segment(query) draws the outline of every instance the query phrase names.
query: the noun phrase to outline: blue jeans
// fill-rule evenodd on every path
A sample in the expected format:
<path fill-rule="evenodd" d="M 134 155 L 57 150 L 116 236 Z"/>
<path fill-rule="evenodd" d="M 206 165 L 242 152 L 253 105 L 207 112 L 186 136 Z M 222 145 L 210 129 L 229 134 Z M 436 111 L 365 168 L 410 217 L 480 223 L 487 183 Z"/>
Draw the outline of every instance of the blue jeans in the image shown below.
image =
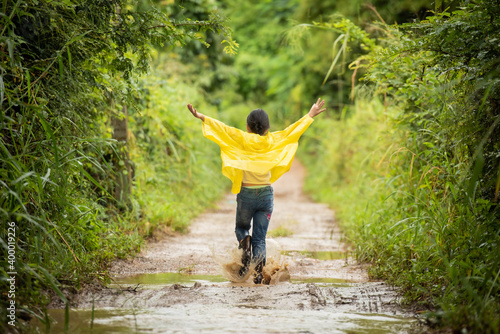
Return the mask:
<path fill-rule="evenodd" d="M 235 234 L 239 243 L 245 236 L 249 235 L 249 231 L 251 227 L 251 222 L 253 218 L 252 245 L 253 261 L 257 263 L 262 262 L 265 266 L 266 256 L 266 236 L 271 217 L 273 210 L 273 189 L 270 185 L 266 187 L 257 189 L 251 189 L 242 187 L 240 192 L 237 196 L 237 202 L 236 223 Z"/>

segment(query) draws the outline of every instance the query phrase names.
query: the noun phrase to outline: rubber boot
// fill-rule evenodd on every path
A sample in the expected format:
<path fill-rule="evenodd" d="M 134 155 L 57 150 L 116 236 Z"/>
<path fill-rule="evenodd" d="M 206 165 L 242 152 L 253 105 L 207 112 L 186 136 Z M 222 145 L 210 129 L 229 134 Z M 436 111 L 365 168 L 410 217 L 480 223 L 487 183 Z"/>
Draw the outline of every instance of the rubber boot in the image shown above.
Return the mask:
<path fill-rule="evenodd" d="M 262 274 L 263 268 L 263 261 L 259 262 L 255 268 L 254 278 L 253 280 L 255 284 L 261 284 L 263 280 L 263 272 Z"/>
<path fill-rule="evenodd" d="M 239 244 L 239 249 L 243 249 L 241 261 L 243 266 L 240 268 L 239 272 L 239 276 L 244 276 L 248 270 L 250 264 L 251 258 L 251 237 L 252 236 L 248 235 L 242 239 Z"/>

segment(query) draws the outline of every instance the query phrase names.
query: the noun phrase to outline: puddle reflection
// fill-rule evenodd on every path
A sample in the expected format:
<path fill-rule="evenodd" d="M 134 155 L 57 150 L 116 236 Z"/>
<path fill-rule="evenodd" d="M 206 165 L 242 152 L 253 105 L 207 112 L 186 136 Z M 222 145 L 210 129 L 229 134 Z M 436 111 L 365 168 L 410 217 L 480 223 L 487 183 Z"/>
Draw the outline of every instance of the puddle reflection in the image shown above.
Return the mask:
<path fill-rule="evenodd" d="M 187 305 L 176 305 L 166 308 L 144 309 L 137 310 L 125 309 L 103 309 L 95 310 L 93 322 L 91 310 L 71 310 L 68 333 L 78 334 L 83 333 L 99 334 L 104 333 L 173 333 L 177 332 L 188 333 L 222 333 L 227 332 L 250 333 L 300 333 L 309 332 L 348 333 L 352 334 L 359 333 L 379 334 L 386 333 L 404 333 L 411 329 L 416 319 L 393 316 L 351 313 L 336 313 L 318 310 L 305 310 L 297 311 L 263 308 L 247 308 L 233 307 L 229 305 L 205 305 L 189 304 Z M 64 326 L 64 310 L 50 310 L 49 314 L 56 321 L 48 332 L 39 324 L 39 330 L 33 329 L 35 333 L 65 333 Z"/>
<path fill-rule="evenodd" d="M 308 258 L 316 259 L 321 260 L 335 260 L 344 259 L 347 257 L 349 257 L 349 253 L 344 251 L 288 251 L 282 251 L 281 253 L 284 255 L 293 257 L 300 256 L 304 256 Z"/>
<path fill-rule="evenodd" d="M 114 287 L 120 285 L 130 286 L 139 284 L 143 288 L 160 288 L 167 285 L 178 284 L 193 284 L 197 282 L 202 283 L 214 283 L 227 282 L 227 279 L 220 275 L 194 275 L 178 273 L 153 273 L 151 274 L 141 274 L 122 277 L 114 278 L 112 282 L 109 286 Z"/>

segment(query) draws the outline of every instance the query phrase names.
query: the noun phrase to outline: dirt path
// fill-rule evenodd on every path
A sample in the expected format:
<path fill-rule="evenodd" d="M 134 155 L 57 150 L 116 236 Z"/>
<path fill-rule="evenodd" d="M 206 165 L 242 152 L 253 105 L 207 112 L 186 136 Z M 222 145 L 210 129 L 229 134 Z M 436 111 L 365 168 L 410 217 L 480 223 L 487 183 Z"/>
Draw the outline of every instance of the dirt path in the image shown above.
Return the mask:
<path fill-rule="evenodd" d="M 96 328 L 108 328 L 103 332 L 109 332 L 109 326 L 118 326 L 126 332 L 253 332 L 280 332 L 397 333 L 404 332 L 411 327 L 413 314 L 399 307 L 397 294 L 383 283 L 369 281 L 365 268 L 350 258 L 345 258 L 346 245 L 341 242 L 342 236 L 335 222 L 334 213 L 325 205 L 310 201 L 302 192 L 305 168 L 295 161 L 290 172 L 274 184 L 275 204 L 270 230 L 283 226 L 294 232 L 292 236 L 275 238 L 268 242 L 268 252 L 278 256 L 282 268 L 287 267 L 290 280 L 269 285 L 255 285 L 250 279 L 243 283 L 233 283 L 221 277 L 222 268 L 212 253 L 225 255 L 236 249 L 237 243 L 234 233 L 235 195 L 227 194 L 217 208 L 201 215 L 192 223 L 190 233 L 178 236 L 170 236 L 158 242 L 150 243 L 136 258 L 114 262 L 110 273 L 119 284 L 102 290 L 82 293 L 73 300 L 73 306 L 81 310 L 72 317 L 87 319 L 92 306 L 101 311 L 96 313 Z M 53 311 L 53 317 L 61 317 L 62 312 Z"/>
<path fill-rule="evenodd" d="M 346 259 L 320 260 L 301 256 L 300 252 L 346 252 L 346 247 L 341 241 L 341 233 L 334 219 L 334 214 L 326 205 L 313 202 L 306 197 L 302 191 L 305 169 L 299 162 L 294 162 L 291 170 L 273 185 L 275 195 L 273 215 L 269 229 L 270 231 L 282 225 L 295 233 L 291 236 L 273 238 L 284 251 L 296 251 L 285 258 L 292 277 L 324 277 L 348 280 L 354 282 L 366 282 L 368 278 L 365 270 L 360 266 L 354 265 L 350 258 L 346 267 Z M 172 236 L 150 245 L 133 260 L 115 262 L 111 269 L 111 275 L 118 277 L 125 275 L 145 273 L 172 272 L 187 270 L 194 274 L 212 275 L 221 274 L 221 268 L 211 255 L 214 248 L 218 252 L 233 248 L 237 245 L 234 229 L 236 206 L 235 195 L 229 193 L 218 204 L 217 209 L 204 213 L 192 223 L 189 234 L 180 236 Z"/>

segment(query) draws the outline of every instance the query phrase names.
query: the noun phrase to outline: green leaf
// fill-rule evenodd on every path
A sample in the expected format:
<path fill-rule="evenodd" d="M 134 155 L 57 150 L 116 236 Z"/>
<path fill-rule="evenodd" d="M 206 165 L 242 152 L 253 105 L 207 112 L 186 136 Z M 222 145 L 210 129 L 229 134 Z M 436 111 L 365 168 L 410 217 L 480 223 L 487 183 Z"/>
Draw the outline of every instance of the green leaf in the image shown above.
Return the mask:
<path fill-rule="evenodd" d="M 60 52 L 59 51 L 57 55 L 59 66 L 59 71 L 61 83 L 63 80 L 63 71 L 64 67 L 63 64 L 63 60 Z"/>
<path fill-rule="evenodd" d="M 3 79 L 3 75 L 1 73 L 0 75 L 0 105 L 3 105 L 3 103 L 5 87 Z"/>
<path fill-rule="evenodd" d="M 69 71 L 71 75 L 72 62 L 70 49 L 69 44 L 67 47 L 68 61 Z"/>
<path fill-rule="evenodd" d="M 38 271 L 39 269 L 44 275 L 46 279 L 46 283 L 47 281 L 51 287 L 52 285 L 52 287 L 56 293 L 61 299 L 65 304 L 68 304 L 68 300 L 59 288 L 58 283 L 57 283 L 55 278 L 44 268 L 42 267 L 38 267 Z"/>
<path fill-rule="evenodd" d="M 107 195 L 111 198 L 112 196 L 108 193 L 106 189 L 101 186 L 88 172 L 82 167 L 84 166 L 80 166 L 80 170 L 83 175 L 90 181 L 100 189 Z"/>

